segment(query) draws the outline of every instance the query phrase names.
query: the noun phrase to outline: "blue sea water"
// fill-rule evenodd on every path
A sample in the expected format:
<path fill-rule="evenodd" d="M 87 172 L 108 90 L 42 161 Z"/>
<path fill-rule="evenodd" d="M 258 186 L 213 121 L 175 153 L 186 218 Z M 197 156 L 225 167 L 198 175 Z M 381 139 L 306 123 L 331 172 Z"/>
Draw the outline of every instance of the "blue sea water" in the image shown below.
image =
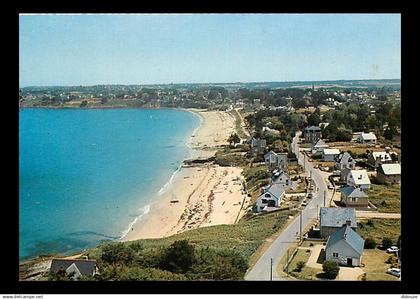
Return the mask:
<path fill-rule="evenodd" d="M 19 259 L 31 258 L 40 254 L 53 253 L 67 254 L 94 246 L 104 240 L 111 240 L 120 238 L 135 219 L 147 211 L 148 205 L 151 201 L 179 167 L 182 161 L 190 157 L 191 152 L 186 143 L 194 130 L 199 126 L 200 119 L 189 111 L 170 109 L 103 109 L 21 109 L 19 116 L 19 243 Z"/>

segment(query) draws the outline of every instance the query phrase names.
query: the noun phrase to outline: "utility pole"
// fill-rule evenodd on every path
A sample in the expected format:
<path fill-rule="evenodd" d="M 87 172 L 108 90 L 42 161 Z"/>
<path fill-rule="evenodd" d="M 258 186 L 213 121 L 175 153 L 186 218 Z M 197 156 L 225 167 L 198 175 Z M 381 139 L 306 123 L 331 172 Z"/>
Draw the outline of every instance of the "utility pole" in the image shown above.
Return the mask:
<path fill-rule="evenodd" d="M 326 190 L 324 190 L 324 207 L 326 207 Z"/>
<path fill-rule="evenodd" d="M 302 241 L 302 209 L 300 212 L 300 241 Z"/>
<path fill-rule="evenodd" d="M 273 266 L 273 258 L 270 258 L 270 281 L 274 280 L 273 279 L 273 275 L 272 272 L 273 268 L 272 270 Z"/>
<path fill-rule="evenodd" d="M 286 268 L 286 272 L 288 275 L 288 269 L 289 263 L 288 265 L 289 259 L 289 248 L 287 249 L 287 253 Z"/>

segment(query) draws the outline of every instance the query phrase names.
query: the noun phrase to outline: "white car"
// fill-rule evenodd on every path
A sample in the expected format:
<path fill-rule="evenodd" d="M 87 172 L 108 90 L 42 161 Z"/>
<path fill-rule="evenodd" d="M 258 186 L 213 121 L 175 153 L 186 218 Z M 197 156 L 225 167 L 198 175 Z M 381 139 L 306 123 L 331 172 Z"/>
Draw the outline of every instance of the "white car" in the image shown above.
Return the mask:
<path fill-rule="evenodd" d="M 396 276 L 396 277 L 400 277 L 401 275 L 401 269 L 395 268 L 389 268 L 386 273 Z"/>
<path fill-rule="evenodd" d="M 398 252 L 398 247 L 394 246 L 391 246 L 391 247 L 387 249 L 388 254 L 389 253 L 393 253 Z"/>

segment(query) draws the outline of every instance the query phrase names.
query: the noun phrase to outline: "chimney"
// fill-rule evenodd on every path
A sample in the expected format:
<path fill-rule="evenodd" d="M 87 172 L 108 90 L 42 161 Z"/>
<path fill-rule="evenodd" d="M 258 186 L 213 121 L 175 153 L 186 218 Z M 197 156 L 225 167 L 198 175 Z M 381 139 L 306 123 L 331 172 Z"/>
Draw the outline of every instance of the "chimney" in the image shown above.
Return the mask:
<path fill-rule="evenodd" d="M 351 226 L 351 220 L 346 220 L 346 226 Z"/>

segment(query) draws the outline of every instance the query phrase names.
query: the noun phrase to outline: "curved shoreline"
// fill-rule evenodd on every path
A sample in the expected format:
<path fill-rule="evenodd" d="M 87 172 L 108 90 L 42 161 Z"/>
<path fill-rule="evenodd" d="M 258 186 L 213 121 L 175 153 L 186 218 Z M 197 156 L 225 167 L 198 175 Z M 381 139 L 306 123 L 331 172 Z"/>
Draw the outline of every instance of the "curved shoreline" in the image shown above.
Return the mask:
<path fill-rule="evenodd" d="M 181 168 L 174 176 L 163 192 L 151 201 L 150 212 L 140 217 L 132 226 L 126 235 L 119 240 L 124 241 L 130 241 L 139 239 L 164 237 L 194 228 L 219 224 L 230 224 L 234 223 L 241 208 L 241 203 L 245 193 L 240 182 L 242 169 L 238 167 L 224 167 L 208 163 L 198 165 L 186 166 L 181 163 Z M 192 150 L 192 159 L 201 156 L 210 157 L 214 155 L 215 147 L 225 144 L 227 139 L 231 132 L 235 131 L 235 122 L 225 111 L 206 111 L 191 109 L 190 112 L 200 116 L 200 126 L 195 129 L 187 144 Z"/>

